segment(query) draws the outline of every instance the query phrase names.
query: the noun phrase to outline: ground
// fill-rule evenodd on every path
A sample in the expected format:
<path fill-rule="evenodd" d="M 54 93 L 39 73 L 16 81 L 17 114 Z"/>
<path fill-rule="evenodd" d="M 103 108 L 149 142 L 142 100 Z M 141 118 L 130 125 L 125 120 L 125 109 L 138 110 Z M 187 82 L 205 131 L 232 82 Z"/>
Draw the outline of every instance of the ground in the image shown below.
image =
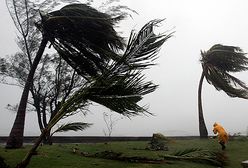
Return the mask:
<path fill-rule="evenodd" d="M 125 156 L 141 156 L 151 158 L 159 158 L 161 155 L 174 153 L 177 151 L 183 150 L 187 148 L 199 148 L 213 151 L 218 152 L 223 152 L 220 146 L 217 142 L 217 139 L 171 139 L 168 144 L 169 151 L 154 151 L 144 150 L 147 146 L 148 142 L 147 141 L 117 142 L 101 143 L 75 144 L 56 144 L 49 146 L 44 145 L 39 148 L 37 154 L 32 159 L 29 168 L 83 168 L 117 168 L 164 168 L 184 168 L 188 167 L 193 168 L 212 168 L 217 166 L 214 166 L 200 163 L 196 163 L 188 161 L 180 161 L 174 160 L 167 163 L 158 164 L 138 163 L 132 163 L 96 158 L 90 158 L 82 156 L 80 153 L 73 153 L 73 149 L 77 149 L 77 151 L 89 153 L 94 153 L 98 152 L 107 151 L 121 152 Z M 227 157 L 229 159 L 228 164 L 224 167 L 231 168 L 236 168 L 241 167 L 241 161 L 248 160 L 248 139 L 245 137 L 238 137 L 230 140 L 224 153 Z M 14 150 L 10 150 L 4 149 L 3 144 L 0 148 L 0 155 L 4 158 L 6 163 L 10 165 L 11 168 L 15 166 L 25 155 L 28 149 L 32 146 L 28 145 L 21 149 Z"/>

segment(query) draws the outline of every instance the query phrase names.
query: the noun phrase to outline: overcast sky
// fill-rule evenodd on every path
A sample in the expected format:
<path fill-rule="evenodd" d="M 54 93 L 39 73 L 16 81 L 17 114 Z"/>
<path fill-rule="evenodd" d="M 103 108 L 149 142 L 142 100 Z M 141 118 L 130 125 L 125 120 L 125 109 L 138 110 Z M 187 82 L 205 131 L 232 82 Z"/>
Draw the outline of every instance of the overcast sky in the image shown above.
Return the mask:
<path fill-rule="evenodd" d="M 140 15 L 133 15 L 133 19 L 129 19 L 121 24 L 120 29 L 125 37 L 133 29 L 137 30 L 147 22 L 153 19 L 166 19 L 161 26 L 156 32 L 164 32 L 173 29 L 175 32 L 174 36 L 164 44 L 159 54 L 158 65 L 146 71 L 147 79 L 153 80 L 159 87 L 155 92 L 145 97 L 140 104 L 149 105 L 149 111 L 155 114 L 154 116 L 142 116 L 134 117 L 130 119 L 126 118 L 120 119 L 122 116 L 114 113 L 113 117 L 118 119 L 113 131 L 113 136 L 149 136 L 153 133 L 159 132 L 165 135 L 198 135 L 197 89 L 201 73 L 201 66 L 199 62 L 200 54 L 200 50 L 208 50 L 212 45 L 220 43 L 226 45 L 232 45 L 241 47 L 246 52 L 248 52 L 248 0 L 189 0 L 185 1 L 181 0 L 155 0 L 151 1 L 137 0 L 122 0 L 121 4 L 125 5 L 137 11 Z M 209 133 L 212 134 L 212 126 L 214 122 L 220 122 L 226 129 L 231 134 L 240 132 L 247 135 L 248 123 L 248 101 L 241 99 L 228 97 L 225 93 L 217 91 L 204 80 L 203 89 L 203 107 L 205 120 Z M 7 104 L 14 104 L 19 102 L 21 91 L 19 88 L 0 84 L 0 135 L 8 135 L 15 119 L 15 113 L 10 112 L 5 109 Z M 15 42 L 16 31 L 7 10 L 4 0 L 0 2 L 0 57 L 15 53 L 18 49 Z M 74 133 L 70 132 L 69 135 L 104 135 L 102 130 L 107 128 L 103 120 L 103 112 L 109 112 L 107 109 L 95 104 L 91 109 L 91 112 L 85 117 L 80 115 L 68 120 L 70 121 L 79 120 L 95 124 L 90 128 L 83 132 Z M 39 135 L 39 130 L 35 113 L 28 113 L 26 118 L 25 135 Z M 244 72 L 243 74 L 234 74 L 246 82 L 248 82 L 248 72 Z"/>

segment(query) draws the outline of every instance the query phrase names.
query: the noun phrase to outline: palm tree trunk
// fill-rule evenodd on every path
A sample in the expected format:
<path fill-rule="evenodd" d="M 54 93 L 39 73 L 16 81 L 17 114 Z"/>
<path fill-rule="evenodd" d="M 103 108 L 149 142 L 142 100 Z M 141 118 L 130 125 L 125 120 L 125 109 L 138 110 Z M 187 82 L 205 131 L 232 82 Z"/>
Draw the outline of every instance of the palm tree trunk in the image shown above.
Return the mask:
<path fill-rule="evenodd" d="M 208 133 L 205 123 L 203 114 L 202 103 L 202 97 L 201 95 L 202 91 L 202 87 L 204 76 L 204 74 L 203 71 L 199 82 L 198 93 L 198 107 L 199 123 L 199 127 L 200 137 L 202 138 L 206 138 L 208 137 Z"/>
<path fill-rule="evenodd" d="M 24 159 L 23 158 L 22 162 L 16 165 L 16 168 L 26 168 L 29 163 L 31 159 L 31 158 L 36 151 L 36 150 L 46 135 L 50 130 L 47 128 L 45 128 L 42 132 L 41 134 L 32 147 L 26 155 Z"/>
<path fill-rule="evenodd" d="M 42 141 L 46 136 L 49 133 L 50 134 L 51 129 L 61 118 L 60 114 L 57 113 L 57 116 L 53 116 L 55 117 L 49 122 L 47 127 L 43 129 L 41 134 L 40 135 L 38 139 L 37 139 L 32 147 L 26 155 L 24 159 L 18 164 L 17 164 L 15 168 L 26 168 L 28 165 L 33 155 L 36 151 Z"/>
<path fill-rule="evenodd" d="M 43 38 L 38 51 L 34 60 L 31 68 L 28 75 L 27 80 L 24 87 L 19 105 L 16 117 L 12 128 L 6 144 L 6 148 L 12 148 L 10 149 L 18 148 L 22 147 L 23 143 L 23 136 L 25 120 L 26 109 L 29 92 L 29 90 L 33 82 L 33 78 L 37 67 L 45 49 L 46 45 L 48 41 L 47 38 Z"/>

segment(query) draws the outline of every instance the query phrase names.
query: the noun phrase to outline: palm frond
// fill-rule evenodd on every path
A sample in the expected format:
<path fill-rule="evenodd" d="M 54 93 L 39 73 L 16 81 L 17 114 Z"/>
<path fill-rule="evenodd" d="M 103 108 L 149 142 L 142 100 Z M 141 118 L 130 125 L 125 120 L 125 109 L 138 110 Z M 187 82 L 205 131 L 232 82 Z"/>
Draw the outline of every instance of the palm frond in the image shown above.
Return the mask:
<path fill-rule="evenodd" d="M 112 74 L 112 76 L 108 74 L 102 76 L 94 80 L 83 85 L 79 91 L 75 92 L 73 96 L 68 99 L 62 106 L 60 111 L 55 118 L 58 120 L 68 113 L 69 113 L 77 109 L 77 107 L 81 105 L 83 106 L 89 103 L 87 101 L 92 101 L 102 105 L 116 112 L 126 116 L 131 116 L 145 113 L 150 114 L 145 107 L 138 105 L 138 103 L 143 97 L 145 95 L 154 91 L 158 87 L 151 82 L 144 82 L 144 75 L 142 75 L 138 72 L 135 73 L 117 76 Z"/>
<path fill-rule="evenodd" d="M 133 31 L 131 33 L 125 52 L 120 61 L 120 62 L 125 64 L 129 66 L 129 68 L 138 69 L 142 69 L 147 67 L 151 65 L 154 65 L 153 60 L 157 58 L 157 54 L 161 47 L 163 43 L 167 40 L 172 36 L 173 32 L 168 34 L 162 34 L 156 35 L 154 32 L 154 27 L 159 26 L 157 25 L 163 21 L 164 20 L 160 20 L 156 19 L 158 20 L 153 20 L 144 25 L 141 29 L 137 34 Z"/>
<path fill-rule="evenodd" d="M 248 70 L 248 58 L 246 57 L 246 53 L 245 53 L 238 47 L 230 46 L 226 46 L 218 44 L 217 44 L 212 47 L 206 52 L 202 52 L 201 54 L 202 56 L 201 61 L 203 69 L 204 76 L 205 76 L 208 83 L 212 85 L 218 90 L 223 90 L 228 96 L 233 97 L 238 97 L 248 99 L 248 89 L 245 83 L 232 75 L 228 73 L 231 72 L 238 72 L 246 70 Z"/>
<path fill-rule="evenodd" d="M 92 124 L 80 122 L 72 122 L 74 123 L 70 123 L 64 124 L 60 126 L 54 131 L 53 131 L 52 135 L 55 133 L 61 132 L 74 131 L 82 131 L 86 129 L 92 125 Z"/>
<path fill-rule="evenodd" d="M 142 107 L 137 104 L 142 98 L 145 95 L 154 91 L 158 87 L 151 82 L 144 82 L 144 76 L 139 73 L 134 73 L 132 74 L 126 74 L 122 76 L 103 76 L 100 80 L 99 78 L 95 84 L 91 87 L 89 97 L 90 100 L 98 103 L 107 107 L 112 110 L 116 112 L 127 116 L 141 114 L 145 112 L 148 113 L 146 108 Z"/>
<path fill-rule="evenodd" d="M 200 148 L 188 148 L 183 150 L 177 151 L 171 155 L 176 156 L 185 156 L 192 155 L 192 153 L 198 152 L 203 150 Z"/>
<path fill-rule="evenodd" d="M 213 152 L 208 150 L 204 150 L 199 148 L 190 148 L 188 149 L 183 150 L 170 154 L 160 156 L 168 160 L 182 160 L 195 162 L 208 164 L 218 166 L 222 166 L 226 164 L 228 160 L 224 153 L 217 152 Z"/>
<path fill-rule="evenodd" d="M 228 95 L 231 97 L 238 97 L 248 99 L 248 96 L 247 87 L 244 82 L 243 82 L 237 78 L 225 72 L 219 70 L 215 68 L 211 68 L 203 70 L 208 72 L 204 72 L 207 82 L 212 85 L 218 90 L 222 90 Z"/>
<path fill-rule="evenodd" d="M 201 52 L 202 58 L 201 60 L 202 64 L 209 65 L 213 66 L 221 70 L 229 72 L 238 72 L 243 71 L 248 69 L 247 64 L 248 66 L 248 58 L 246 57 L 246 53 L 243 52 L 241 48 L 232 46 L 226 46 L 218 44 L 217 44 L 212 47 L 206 52 Z"/>

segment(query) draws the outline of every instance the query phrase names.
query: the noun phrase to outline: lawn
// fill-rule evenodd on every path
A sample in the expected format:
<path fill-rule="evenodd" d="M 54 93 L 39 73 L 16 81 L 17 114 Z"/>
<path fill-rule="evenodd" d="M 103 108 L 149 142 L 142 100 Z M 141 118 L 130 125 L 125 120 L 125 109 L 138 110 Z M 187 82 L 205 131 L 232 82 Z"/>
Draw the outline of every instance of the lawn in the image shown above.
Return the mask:
<path fill-rule="evenodd" d="M 100 168 L 180 168 L 212 168 L 217 166 L 214 166 L 200 163 L 196 163 L 188 161 L 170 161 L 167 163 L 158 164 L 138 163 L 130 163 L 121 161 L 117 161 L 105 159 L 93 158 L 84 157 L 78 153 L 73 153 L 73 149 L 76 148 L 81 152 L 96 153 L 96 152 L 109 151 L 121 152 L 126 156 L 140 156 L 152 158 L 159 158 L 160 155 L 169 154 L 173 153 L 179 150 L 183 150 L 187 148 L 199 148 L 206 149 L 214 151 L 221 151 L 216 139 L 206 139 L 202 140 L 198 139 L 171 139 L 168 144 L 169 151 L 154 151 L 144 150 L 149 142 L 143 142 L 138 141 L 134 142 L 113 142 L 105 143 L 83 144 L 56 144 L 49 146 L 44 145 L 39 147 L 37 155 L 32 158 L 29 168 Z M 233 140 L 230 140 L 225 151 L 224 151 L 229 160 L 226 168 L 236 168 L 241 167 L 241 161 L 248 160 L 248 140 L 245 138 L 237 138 Z M 11 167 L 11 168 L 15 166 L 24 156 L 28 150 L 31 146 L 28 145 L 23 148 L 15 150 L 8 150 L 1 146 L 0 149 L 0 154 Z"/>

